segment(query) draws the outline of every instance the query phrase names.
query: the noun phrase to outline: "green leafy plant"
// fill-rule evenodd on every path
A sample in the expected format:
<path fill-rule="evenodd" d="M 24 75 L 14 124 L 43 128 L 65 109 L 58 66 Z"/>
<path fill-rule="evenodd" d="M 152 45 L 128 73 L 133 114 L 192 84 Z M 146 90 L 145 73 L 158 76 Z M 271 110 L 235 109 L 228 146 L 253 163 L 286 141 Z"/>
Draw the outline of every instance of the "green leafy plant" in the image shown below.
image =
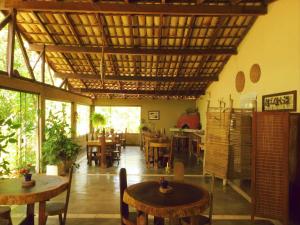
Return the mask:
<path fill-rule="evenodd" d="M 101 127 L 106 125 L 106 119 L 102 114 L 98 113 L 93 113 L 91 120 L 92 122 L 93 127 L 98 131 L 99 131 Z"/>
<path fill-rule="evenodd" d="M 65 112 L 61 110 L 61 112 L 53 114 L 51 111 L 46 123 L 46 139 L 43 145 L 43 159 L 44 163 L 49 164 L 55 165 L 62 161 L 65 164 L 71 161 L 74 163 L 80 150 L 80 146 L 73 141 L 71 137 L 71 130 L 68 124 L 65 119 Z"/>
<path fill-rule="evenodd" d="M 7 146 L 11 143 L 15 143 L 17 142 L 16 135 L 16 130 L 20 128 L 20 124 L 15 123 L 11 118 L 3 119 L 4 118 L 0 119 L 0 176 L 7 175 L 10 173 L 9 164 L 9 162 L 3 156 L 3 154 L 8 154 L 8 151 L 6 150 Z"/>

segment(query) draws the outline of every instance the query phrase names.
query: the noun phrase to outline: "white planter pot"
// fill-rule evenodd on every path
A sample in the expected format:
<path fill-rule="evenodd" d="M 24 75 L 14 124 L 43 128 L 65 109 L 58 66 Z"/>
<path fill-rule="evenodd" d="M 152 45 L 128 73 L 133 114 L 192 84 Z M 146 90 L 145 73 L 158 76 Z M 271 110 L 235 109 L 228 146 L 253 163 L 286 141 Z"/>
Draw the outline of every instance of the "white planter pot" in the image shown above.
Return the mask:
<path fill-rule="evenodd" d="M 46 168 L 46 175 L 53 175 L 57 176 L 58 174 L 58 166 L 56 165 L 47 165 Z"/>

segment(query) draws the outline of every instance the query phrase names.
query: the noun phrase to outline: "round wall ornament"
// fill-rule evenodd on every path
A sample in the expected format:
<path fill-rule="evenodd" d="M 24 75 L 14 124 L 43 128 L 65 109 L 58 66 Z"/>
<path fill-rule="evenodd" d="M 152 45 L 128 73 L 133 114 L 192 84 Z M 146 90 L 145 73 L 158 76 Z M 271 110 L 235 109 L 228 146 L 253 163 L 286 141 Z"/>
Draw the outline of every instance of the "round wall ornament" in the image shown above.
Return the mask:
<path fill-rule="evenodd" d="M 253 83 L 257 83 L 260 79 L 261 74 L 261 70 L 259 64 L 253 64 L 250 70 L 250 78 Z"/>
<path fill-rule="evenodd" d="M 244 90 L 245 84 L 245 75 L 243 71 L 239 71 L 236 76 L 236 77 L 235 81 L 236 89 L 238 92 L 242 92 Z"/>

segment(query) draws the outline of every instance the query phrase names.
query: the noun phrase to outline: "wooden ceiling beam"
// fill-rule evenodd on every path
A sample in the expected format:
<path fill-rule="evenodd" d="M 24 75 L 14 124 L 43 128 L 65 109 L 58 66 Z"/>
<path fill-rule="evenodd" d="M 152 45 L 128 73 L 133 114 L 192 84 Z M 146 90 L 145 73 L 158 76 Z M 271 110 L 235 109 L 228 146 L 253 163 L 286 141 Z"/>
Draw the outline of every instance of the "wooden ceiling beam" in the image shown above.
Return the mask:
<path fill-rule="evenodd" d="M 192 49 L 188 48 L 182 49 L 152 49 L 130 48 L 124 48 L 104 47 L 104 54 L 114 55 L 118 54 L 119 55 L 237 55 L 237 48 L 225 49 Z M 50 52 L 73 53 L 78 53 L 97 54 L 101 54 L 103 48 L 99 47 L 95 47 L 73 46 L 51 45 L 45 45 L 46 52 Z M 42 51 L 44 47 L 43 45 L 31 44 L 28 50 L 35 51 Z"/>
<path fill-rule="evenodd" d="M 98 3 L 88 2 L 75 2 L 53 1 L 27 1 L 6 0 L 2 5 L 2 9 L 9 9 L 14 8 L 18 10 L 31 11 L 61 12 L 68 12 L 91 13 L 109 13 L 118 14 L 161 15 L 159 14 L 168 15 L 174 15 L 178 16 L 182 15 L 186 16 L 199 15 L 203 16 L 214 15 L 212 16 L 225 15 L 231 16 L 238 15 L 262 15 L 267 13 L 267 6 L 263 5 L 257 6 L 221 5 L 197 5 L 197 7 L 194 5 L 149 4 L 121 4 L 97 2 Z"/>
<path fill-rule="evenodd" d="M 136 76 L 106 76 L 105 75 L 104 80 L 118 81 L 130 81 L 137 82 L 141 81 L 150 82 L 156 82 L 154 81 L 161 82 L 205 82 L 218 81 L 218 77 L 213 75 L 209 77 L 207 76 L 204 77 L 200 75 L 199 76 L 191 77 L 178 76 L 176 77 L 164 77 L 158 76 L 160 77 L 142 76 L 138 75 Z M 81 74 L 77 74 L 75 73 L 71 74 L 55 73 L 55 76 L 60 78 L 77 79 L 87 79 L 100 80 L 99 76 L 95 75 Z"/>
<path fill-rule="evenodd" d="M 152 96 L 159 95 L 178 96 L 199 96 L 205 94 L 205 92 L 201 90 L 190 90 L 188 94 L 186 91 L 180 91 L 160 90 L 127 90 L 107 89 L 78 89 L 83 93 L 89 92 L 91 93 L 112 94 L 116 94 L 135 95 L 154 95 Z"/>
<path fill-rule="evenodd" d="M 8 14 L 0 23 L 0 31 L 10 22 L 12 18 L 11 14 Z"/>

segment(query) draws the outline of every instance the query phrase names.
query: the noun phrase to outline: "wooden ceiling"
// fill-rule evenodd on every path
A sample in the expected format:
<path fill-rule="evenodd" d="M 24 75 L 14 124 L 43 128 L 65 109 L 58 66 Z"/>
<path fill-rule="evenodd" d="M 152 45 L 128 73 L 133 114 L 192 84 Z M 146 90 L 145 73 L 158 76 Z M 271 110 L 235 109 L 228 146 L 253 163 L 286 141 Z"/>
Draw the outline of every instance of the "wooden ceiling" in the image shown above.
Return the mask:
<path fill-rule="evenodd" d="M 267 14 L 267 0 L 132 0 L 98 1 L 78 0 L 73 2 L 69 0 L 61 1 L 38 1 L 4 0 L 3 8 L 8 9 L 15 8 L 17 12 L 17 28 L 30 45 L 30 50 L 41 52 L 45 50 L 46 60 L 58 77 L 63 78 L 69 89 L 92 97 L 127 98 L 177 98 L 193 99 L 205 93 L 206 88 L 213 82 L 218 80 L 218 76 L 231 56 L 236 54 L 239 45 L 259 15 Z"/>

